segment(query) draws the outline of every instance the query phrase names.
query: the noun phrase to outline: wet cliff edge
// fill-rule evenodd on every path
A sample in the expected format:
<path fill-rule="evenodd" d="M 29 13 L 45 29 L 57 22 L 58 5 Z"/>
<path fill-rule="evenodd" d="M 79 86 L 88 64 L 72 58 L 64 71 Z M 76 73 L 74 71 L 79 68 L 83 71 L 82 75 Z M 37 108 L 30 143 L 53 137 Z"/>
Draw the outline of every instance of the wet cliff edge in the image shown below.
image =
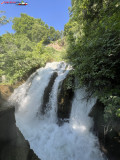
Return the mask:
<path fill-rule="evenodd" d="M 111 129 L 111 130 L 106 131 L 108 130 L 107 129 L 105 125 L 104 118 L 104 110 L 105 106 L 98 100 L 97 100 L 95 105 L 93 107 L 90 113 L 89 112 L 89 116 L 93 118 L 94 122 L 93 130 L 94 134 L 98 137 L 100 145 L 101 151 L 107 156 L 108 160 L 120 160 L 120 121 L 115 121 Z"/>

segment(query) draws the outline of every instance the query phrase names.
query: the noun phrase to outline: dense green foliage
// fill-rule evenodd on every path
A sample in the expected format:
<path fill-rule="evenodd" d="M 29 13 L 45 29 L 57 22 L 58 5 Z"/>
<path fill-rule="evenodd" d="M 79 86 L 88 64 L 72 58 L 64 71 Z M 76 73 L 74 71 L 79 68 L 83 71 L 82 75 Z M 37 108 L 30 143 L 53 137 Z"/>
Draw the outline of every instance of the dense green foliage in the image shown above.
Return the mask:
<path fill-rule="evenodd" d="M 44 23 L 41 19 L 35 19 L 25 14 L 21 14 L 21 18 L 14 18 L 13 21 L 13 29 L 16 31 L 15 34 L 6 33 L 0 37 L 0 77 L 5 76 L 5 83 L 14 83 L 17 81 L 29 76 L 30 73 L 36 69 L 43 66 L 48 62 L 61 60 L 61 55 L 64 55 L 63 54 L 50 47 L 46 46 L 51 42 L 55 41 L 60 38 L 61 34 L 58 30 L 57 32 L 53 27 L 50 27 Z"/>
<path fill-rule="evenodd" d="M 68 45 L 68 57 L 69 61 L 73 64 L 75 74 L 78 78 L 80 86 L 86 86 L 89 96 L 92 95 L 96 96 L 106 105 L 105 112 L 105 118 L 106 122 L 111 122 L 118 118 L 120 109 L 120 76 L 119 72 L 120 68 L 120 4 L 119 0 L 113 0 L 115 1 L 107 0 L 72 0 L 72 7 L 68 10 L 70 10 L 70 18 L 69 22 L 65 25 L 65 29 L 64 33 L 67 37 Z"/>
<path fill-rule="evenodd" d="M 25 34 L 27 38 L 28 37 L 32 42 L 34 42 L 38 43 L 39 41 L 43 40 L 43 43 L 46 44 L 50 43 L 51 41 L 55 41 L 59 39 L 61 35 L 61 33 L 60 32 L 55 30 L 54 27 L 50 27 L 46 24 L 40 19 L 36 19 L 25 14 L 21 14 L 21 16 L 22 17 L 18 18 L 17 17 L 13 19 L 13 24 L 12 28 L 16 31 L 16 34 Z"/>

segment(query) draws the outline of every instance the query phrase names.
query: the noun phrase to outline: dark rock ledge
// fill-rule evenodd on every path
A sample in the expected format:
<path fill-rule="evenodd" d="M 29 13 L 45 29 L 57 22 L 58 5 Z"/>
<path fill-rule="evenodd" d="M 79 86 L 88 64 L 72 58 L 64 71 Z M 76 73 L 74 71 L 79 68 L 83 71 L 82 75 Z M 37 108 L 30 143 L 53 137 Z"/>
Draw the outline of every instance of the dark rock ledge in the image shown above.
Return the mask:
<path fill-rule="evenodd" d="M 15 108 L 13 107 L 0 107 L 0 160 L 40 160 L 35 154 L 32 149 L 31 150 L 28 141 L 26 141 L 22 134 L 16 126 L 15 115 L 14 116 L 15 110 Z"/>
<path fill-rule="evenodd" d="M 74 90 L 72 88 L 68 88 L 69 80 L 71 83 L 73 87 L 74 85 L 74 80 L 75 80 L 74 76 L 69 73 L 66 78 L 62 81 L 61 82 L 59 86 L 59 89 L 57 97 L 58 101 L 58 108 L 57 112 L 58 120 L 58 124 L 62 124 L 62 122 L 69 122 L 70 114 L 71 112 L 72 102 L 74 94 Z"/>
<path fill-rule="evenodd" d="M 108 133 L 105 133 L 105 129 L 104 114 L 104 109 L 105 107 L 98 99 L 96 103 L 93 107 L 89 115 L 91 117 L 93 117 L 94 123 L 94 132 L 99 139 L 100 145 L 100 147 L 104 154 L 107 156 L 108 160 L 120 160 L 120 120 L 119 122 L 115 121 L 112 127 L 112 130 L 107 132 Z"/>
<path fill-rule="evenodd" d="M 44 93 L 42 105 L 43 106 L 39 108 L 41 108 L 41 113 L 44 114 L 46 114 L 44 113 L 48 110 L 46 109 L 50 109 L 51 108 L 47 108 L 47 105 L 49 101 L 51 90 L 52 92 L 52 88 L 54 84 L 55 80 L 56 79 L 58 75 L 57 72 L 54 72 L 51 77 L 47 87 L 45 88 Z"/>

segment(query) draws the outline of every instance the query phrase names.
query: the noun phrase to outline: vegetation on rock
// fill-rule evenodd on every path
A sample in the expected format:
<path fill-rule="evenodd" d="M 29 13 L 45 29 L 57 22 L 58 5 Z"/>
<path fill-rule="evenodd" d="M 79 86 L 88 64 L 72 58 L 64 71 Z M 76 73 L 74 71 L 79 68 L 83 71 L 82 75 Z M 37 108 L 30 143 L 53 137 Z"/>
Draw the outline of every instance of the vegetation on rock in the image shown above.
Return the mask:
<path fill-rule="evenodd" d="M 17 17 L 13 19 L 13 24 L 12 28 L 15 30 L 15 34 L 7 33 L 1 36 L 0 39 L 0 57 L 1 61 L 0 66 L 0 73 L 1 81 L 6 84 L 6 83 L 11 84 L 15 83 L 18 81 L 20 81 L 31 74 L 33 69 L 36 69 L 45 65 L 47 62 L 56 61 L 62 60 L 62 56 L 63 56 L 65 51 L 64 50 L 56 51 L 53 47 L 49 46 L 47 47 L 48 44 L 61 38 L 62 33 L 60 33 L 57 29 L 57 31 L 53 28 L 55 27 L 50 27 L 46 24 L 40 19 L 36 19 L 25 14 L 21 14 L 21 17 L 17 18 Z M 1 25 L 5 22 L 5 18 L 2 22 L 0 21 Z"/>
<path fill-rule="evenodd" d="M 65 25 L 64 34 L 67 38 L 68 46 L 68 59 L 72 64 L 74 69 L 74 73 L 78 79 L 79 83 L 79 86 L 86 86 L 89 95 L 93 95 L 98 97 L 101 102 L 105 105 L 105 113 L 104 117 L 107 124 L 112 124 L 113 120 L 120 119 L 120 76 L 119 72 L 120 66 L 120 4 L 119 0 L 113 0 L 115 1 L 107 0 L 72 0 L 72 6 L 73 7 L 69 8 L 70 12 L 70 18 L 69 22 Z"/>

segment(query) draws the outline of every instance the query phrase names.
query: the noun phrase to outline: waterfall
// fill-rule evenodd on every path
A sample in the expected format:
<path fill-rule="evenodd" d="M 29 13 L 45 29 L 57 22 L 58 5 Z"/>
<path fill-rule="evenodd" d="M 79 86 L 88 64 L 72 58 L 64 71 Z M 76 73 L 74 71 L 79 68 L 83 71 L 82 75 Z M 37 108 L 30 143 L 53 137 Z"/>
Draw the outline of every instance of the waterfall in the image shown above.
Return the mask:
<path fill-rule="evenodd" d="M 74 97 L 72 104 L 72 108 L 69 123 L 64 123 L 61 127 L 57 123 L 57 96 L 60 83 L 64 80 L 71 69 L 72 68 L 63 62 L 52 62 L 54 63 L 49 63 L 43 68 L 38 69 L 35 73 L 31 75 L 29 79 L 22 85 L 16 89 L 10 98 L 8 102 L 16 106 L 16 111 L 15 115 L 16 119 L 16 124 L 23 134 L 25 139 L 29 141 L 31 147 L 41 160 L 104 160 L 103 155 L 100 150 L 98 140 L 96 136 L 90 131 L 93 125 L 93 120 L 87 116 L 95 102 L 95 99 L 90 99 L 88 102 L 84 99 L 85 91 L 84 89 L 76 89 Z M 51 77 L 54 72 L 57 72 L 58 76 L 55 78 L 50 95 L 49 96 L 49 101 L 47 105 L 48 108 L 43 116 L 40 110 L 42 106 L 44 91 L 49 83 Z"/>

